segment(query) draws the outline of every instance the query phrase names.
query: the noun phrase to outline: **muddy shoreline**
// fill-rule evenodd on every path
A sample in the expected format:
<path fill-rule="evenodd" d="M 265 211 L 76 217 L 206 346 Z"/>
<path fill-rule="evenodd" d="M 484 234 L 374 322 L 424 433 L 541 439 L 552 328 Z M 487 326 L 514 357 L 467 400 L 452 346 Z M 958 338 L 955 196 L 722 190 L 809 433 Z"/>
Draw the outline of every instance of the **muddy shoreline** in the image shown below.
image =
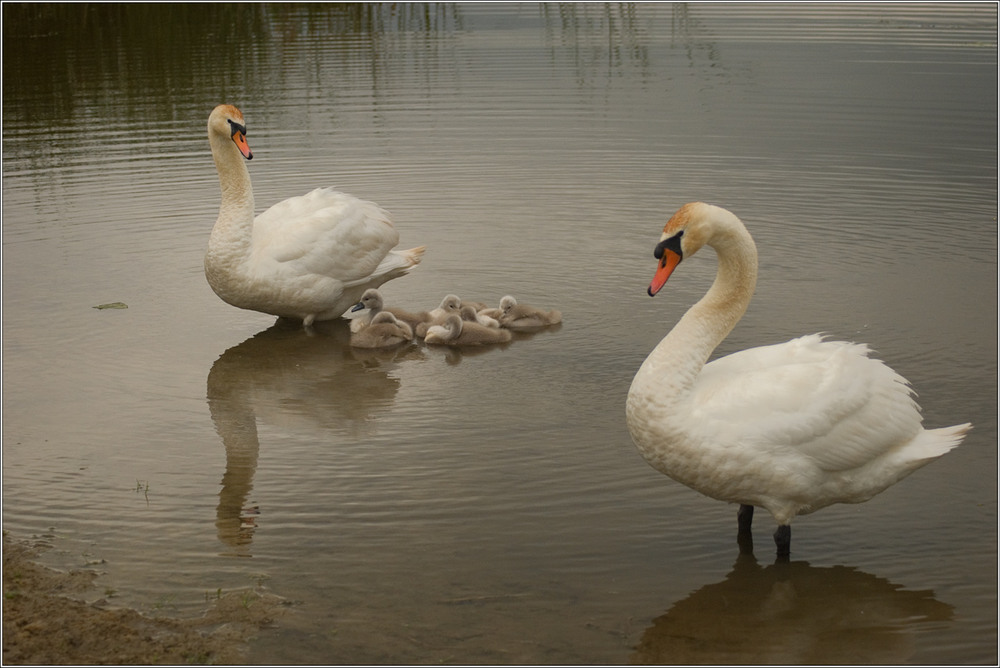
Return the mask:
<path fill-rule="evenodd" d="M 117 608 L 103 598 L 87 602 L 95 597 L 95 572 L 87 570 L 57 571 L 38 564 L 37 557 L 47 546 L 43 543 L 15 539 L 3 533 L 3 665 L 130 664 L 239 664 L 247 662 L 248 641 L 287 611 L 284 599 L 257 589 L 245 589 L 220 593 L 203 616 L 195 619 L 149 617 L 129 608 Z"/>

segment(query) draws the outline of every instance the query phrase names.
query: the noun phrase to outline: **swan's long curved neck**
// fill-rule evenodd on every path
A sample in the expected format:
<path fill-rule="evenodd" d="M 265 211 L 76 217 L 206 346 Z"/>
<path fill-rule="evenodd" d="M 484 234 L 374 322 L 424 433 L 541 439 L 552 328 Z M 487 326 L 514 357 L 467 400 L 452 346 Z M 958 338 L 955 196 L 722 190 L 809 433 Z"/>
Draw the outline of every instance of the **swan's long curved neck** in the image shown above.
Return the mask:
<path fill-rule="evenodd" d="M 715 249 L 718 259 L 717 275 L 709 291 L 695 304 L 685 314 L 649 355 L 637 374 L 636 381 L 648 378 L 657 384 L 662 396 L 665 380 L 677 397 L 690 391 L 698 375 L 713 351 L 730 333 L 747 309 L 755 288 L 757 273 L 757 251 L 752 239 L 742 224 L 738 223 L 714 235 L 708 244 Z"/>
<path fill-rule="evenodd" d="M 212 233 L 212 244 L 217 251 L 239 253 L 248 252 L 252 236 L 252 224 L 255 206 L 251 181 L 248 169 L 242 157 L 228 138 L 216 136 L 210 136 L 213 157 L 219 176 L 222 196 L 218 218 Z"/>

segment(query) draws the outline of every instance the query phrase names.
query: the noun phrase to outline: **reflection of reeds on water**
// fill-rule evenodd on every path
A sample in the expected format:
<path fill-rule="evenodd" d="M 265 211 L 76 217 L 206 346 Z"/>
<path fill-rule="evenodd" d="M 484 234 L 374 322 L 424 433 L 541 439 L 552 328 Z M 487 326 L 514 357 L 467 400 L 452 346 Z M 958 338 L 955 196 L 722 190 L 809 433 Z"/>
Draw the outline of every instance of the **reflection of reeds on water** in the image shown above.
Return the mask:
<path fill-rule="evenodd" d="M 639 16 L 642 7 L 635 3 L 541 3 L 539 7 L 552 57 L 556 57 L 556 47 L 567 50 L 574 60 L 581 83 L 592 82 L 601 74 L 605 75 L 631 67 L 644 71 L 648 68 L 650 61 L 642 22 Z M 595 33 L 603 35 L 603 40 L 595 39 Z"/>
<path fill-rule="evenodd" d="M 915 651 L 914 640 L 924 624 L 952 620 L 953 606 L 937 601 L 931 591 L 909 591 L 882 578 L 846 566 L 814 567 L 805 562 L 779 562 L 762 568 L 750 554 L 741 554 L 732 570 L 722 582 L 704 586 L 675 604 L 645 631 L 630 660 L 634 664 L 774 664 L 797 665 L 822 664 L 907 664 Z"/>
<path fill-rule="evenodd" d="M 39 124 L 56 120 L 63 124 L 72 123 L 84 103 L 88 114 L 101 113 L 109 127 L 125 113 L 127 118 L 161 122 L 200 118 L 218 103 L 254 96 L 258 110 L 283 101 L 263 99 L 276 77 L 287 78 L 296 48 L 312 49 L 309 68 L 324 71 L 320 89 L 330 88 L 338 78 L 360 75 L 370 79 L 374 89 L 405 48 L 407 59 L 432 55 L 442 40 L 462 29 L 461 6 L 453 4 L 317 3 L 7 3 L 3 4 L 4 111 Z M 358 48 L 368 42 L 371 48 Z"/>

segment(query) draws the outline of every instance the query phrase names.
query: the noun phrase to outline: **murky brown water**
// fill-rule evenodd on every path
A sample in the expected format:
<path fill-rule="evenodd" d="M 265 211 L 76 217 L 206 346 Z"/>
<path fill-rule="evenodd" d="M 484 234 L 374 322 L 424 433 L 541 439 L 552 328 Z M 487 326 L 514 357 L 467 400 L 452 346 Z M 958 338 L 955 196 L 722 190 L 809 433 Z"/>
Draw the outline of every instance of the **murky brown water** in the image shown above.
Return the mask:
<path fill-rule="evenodd" d="M 997 413 L 997 14 L 995 5 L 668 5 L 6 5 L 4 9 L 3 128 L 3 524 L 14 535 L 50 534 L 52 566 L 98 568 L 113 601 L 156 613 L 195 614 L 209 592 L 256 583 L 296 602 L 291 615 L 253 644 L 260 663 L 797 663 L 988 663 L 996 661 Z M 694 198 L 723 204 L 745 219 L 761 250 L 761 279 L 751 308 L 720 354 L 819 330 L 867 343 L 916 386 L 929 427 L 972 421 L 976 428 L 961 447 L 863 506 L 833 507 L 797 521 L 792 565 L 772 566 L 769 517 L 760 518 L 757 561 L 737 561 L 734 510 L 656 474 L 636 453 L 624 425 L 624 398 L 632 376 L 646 354 L 711 281 L 713 262 L 695 262 L 654 301 L 646 297 L 653 245 L 668 214 Z M 328 184 L 377 202 L 394 213 L 404 246 L 428 245 L 423 265 L 384 290 L 397 303 L 426 309 L 448 292 L 489 302 L 507 294 L 564 311 L 564 325 L 476 355 L 417 347 L 396 355 L 362 355 L 346 346 L 346 326 L 327 324 L 313 335 L 222 304 L 205 283 L 201 260 L 218 205 L 218 184 L 204 132 L 209 110 L 224 100 L 244 109 L 255 157 L 250 166 L 258 207 Z M 92 308 L 118 300 L 126 310 Z"/>

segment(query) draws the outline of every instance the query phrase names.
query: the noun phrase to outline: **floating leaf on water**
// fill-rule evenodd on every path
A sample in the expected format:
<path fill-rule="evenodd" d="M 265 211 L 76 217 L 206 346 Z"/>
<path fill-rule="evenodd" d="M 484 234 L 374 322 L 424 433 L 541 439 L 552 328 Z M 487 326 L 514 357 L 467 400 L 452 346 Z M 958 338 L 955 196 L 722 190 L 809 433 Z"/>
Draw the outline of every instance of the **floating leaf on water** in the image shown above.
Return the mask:
<path fill-rule="evenodd" d="M 128 307 L 126 303 L 120 302 L 113 302 L 99 305 L 92 307 L 98 309 L 127 309 Z"/>

